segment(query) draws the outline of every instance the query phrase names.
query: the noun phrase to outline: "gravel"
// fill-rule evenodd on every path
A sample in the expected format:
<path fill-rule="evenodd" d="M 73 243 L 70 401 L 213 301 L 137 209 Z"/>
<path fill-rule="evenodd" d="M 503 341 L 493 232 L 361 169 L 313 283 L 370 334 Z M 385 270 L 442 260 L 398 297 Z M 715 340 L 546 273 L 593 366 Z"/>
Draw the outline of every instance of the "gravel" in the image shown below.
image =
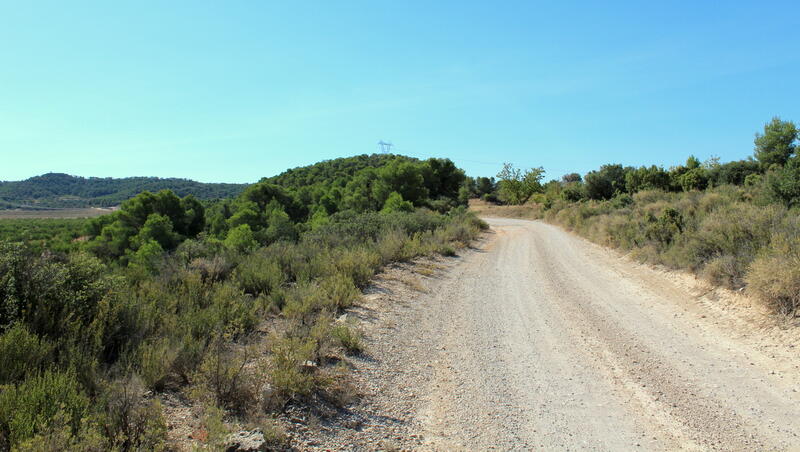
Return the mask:
<path fill-rule="evenodd" d="M 366 353 L 350 360 L 357 400 L 344 409 L 331 410 L 321 417 L 298 412 L 297 428 L 290 429 L 296 449 L 306 450 L 620 450 L 786 450 L 800 444 L 800 372 L 796 329 L 782 330 L 753 320 L 765 318 L 756 306 L 742 306 L 715 291 L 700 290 L 701 283 L 635 263 L 542 222 L 488 218 L 493 229 L 472 249 L 459 256 L 390 267 L 367 292 L 363 303 L 347 315 L 358 320 L 365 335 Z"/>

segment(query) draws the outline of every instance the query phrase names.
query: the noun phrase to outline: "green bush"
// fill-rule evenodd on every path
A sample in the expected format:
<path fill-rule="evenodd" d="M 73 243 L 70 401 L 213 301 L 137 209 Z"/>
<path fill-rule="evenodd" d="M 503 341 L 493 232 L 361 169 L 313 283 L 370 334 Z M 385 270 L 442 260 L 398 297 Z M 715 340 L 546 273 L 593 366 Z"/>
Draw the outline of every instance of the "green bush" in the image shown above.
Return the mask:
<path fill-rule="evenodd" d="M 286 282 L 286 276 L 279 263 L 275 258 L 264 252 L 257 252 L 246 257 L 237 267 L 233 274 L 233 278 L 236 283 L 244 292 L 254 296 L 263 295 L 267 295 L 282 285 Z"/>
<path fill-rule="evenodd" d="M 352 279 L 357 287 L 362 288 L 366 286 L 381 264 L 381 257 L 378 252 L 367 247 L 360 247 L 356 248 L 343 250 L 337 253 L 335 260 L 338 271 Z"/>
<path fill-rule="evenodd" d="M 320 286 L 321 290 L 325 293 L 328 299 L 326 306 L 330 311 L 335 312 L 350 307 L 360 298 L 361 294 L 350 276 L 341 273 L 337 273 L 321 279 Z"/>
<path fill-rule="evenodd" d="M 355 354 L 359 353 L 364 349 L 361 340 L 361 335 L 351 326 L 343 324 L 340 324 L 333 327 L 330 334 L 335 338 L 348 353 Z"/>
<path fill-rule="evenodd" d="M 255 238 L 255 235 L 248 224 L 242 224 L 229 230 L 224 242 L 226 246 L 241 253 L 246 253 L 255 250 L 259 245 Z"/>
<path fill-rule="evenodd" d="M 276 338 L 273 342 L 271 349 L 271 356 L 270 383 L 273 388 L 285 397 L 291 399 L 310 395 L 313 391 L 319 388 L 320 381 L 314 375 L 315 366 L 313 361 L 317 345 L 314 340 L 306 338 L 290 337 Z"/>
<path fill-rule="evenodd" d="M 90 400 L 81 390 L 75 375 L 69 372 L 63 373 L 48 370 L 31 377 L 16 385 L 8 385 L 0 388 L 0 445 L 4 444 L 11 448 L 49 428 L 59 415 L 63 415 L 66 422 L 74 435 L 82 428 L 83 419 L 89 415 Z"/>
<path fill-rule="evenodd" d="M 415 209 L 412 203 L 404 200 L 401 194 L 396 192 L 392 192 L 388 197 L 385 202 L 383 206 L 382 212 L 390 213 L 391 212 L 411 212 Z"/>
<path fill-rule="evenodd" d="M 0 385 L 12 383 L 23 380 L 27 376 L 37 373 L 42 370 L 51 362 L 53 347 L 49 342 L 38 337 L 27 329 L 24 324 L 17 323 L 0 335 Z"/>

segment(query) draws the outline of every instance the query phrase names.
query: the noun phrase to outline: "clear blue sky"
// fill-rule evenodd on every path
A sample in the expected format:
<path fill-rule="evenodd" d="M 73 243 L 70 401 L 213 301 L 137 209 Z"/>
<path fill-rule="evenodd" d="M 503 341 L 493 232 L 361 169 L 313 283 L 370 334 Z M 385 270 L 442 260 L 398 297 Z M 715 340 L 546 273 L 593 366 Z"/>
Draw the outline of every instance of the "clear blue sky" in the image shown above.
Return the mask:
<path fill-rule="evenodd" d="M 570 171 L 585 172 L 606 163 L 674 165 L 693 153 L 703 160 L 714 154 L 724 161 L 751 155 L 753 134 L 773 116 L 800 121 L 800 2 L 706 2 L 362 1 L 253 1 L 106 1 L 88 2 L 2 1 L 0 13 L 0 180 L 16 180 L 51 171 L 87 176 L 174 176 L 206 181 L 251 182 L 292 167 L 336 157 L 375 152 L 378 139 L 394 141 L 397 152 L 419 157 L 448 156 L 472 175 L 494 175 L 504 160 L 523 166 L 544 166 L 551 178 Z"/>

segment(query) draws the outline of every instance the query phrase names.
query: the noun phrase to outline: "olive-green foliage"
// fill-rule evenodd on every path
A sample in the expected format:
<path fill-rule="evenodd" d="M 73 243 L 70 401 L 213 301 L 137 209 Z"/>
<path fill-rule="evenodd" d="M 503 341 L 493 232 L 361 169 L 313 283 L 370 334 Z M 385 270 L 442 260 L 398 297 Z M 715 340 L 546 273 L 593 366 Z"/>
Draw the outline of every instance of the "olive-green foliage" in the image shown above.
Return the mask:
<path fill-rule="evenodd" d="M 800 235 L 800 226 L 796 211 L 787 211 L 782 205 L 758 202 L 761 187 L 756 186 L 745 188 L 727 185 L 700 192 L 671 193 L 662 191 L 642 191 L 634 194 L 629 203 L 620 203 L 618 197 L 608 201 L 568 202 L 557 200 L 547 209 L 541 209 L 541 215 L 545 218 L 563 225 L 598 242 L 631 251 L 641 259 L 678 268 L 686 268 L 701 274 L 713 282 L 727 287 L 736 288 L 749 284 L 756 293 L 785 310 L 796 309 L 798 300 L 792 292 L 799 286 L 791 266 L 797 252 L 797 241 L 791 238 Z"/>
<path fill-rule="evenodd" d="M 643 167 L 628 170 L 625 174 L 625 190 L 629 193 L 633 193 L 644 190 L 670 190 L 671 181 L 669 173 L 662 168 L 653 165 L 649 167 Z"/>
<path fill-rule="evenodd" d="M 224 242 L 226 246 L 238 252 L 245 253 L 255 250 L 260 245 L 256 240 L 250 225 L 246 223 L 234 227 L 228 231 L 227 235 Z"/>
<path fill-rule="evenodd" d="M 497 185 L 494 177 L 478 177 L 476 178 L 468 177 L 465 183 L 470 192 L 470 197 L 477 198 L 482 198 L 485 196 L 490 196 L 496 193 Z"/>
<path fill-rule="evenodd" d="M 208 221 L 210 232 L 221 238 L 230 229 L 247 223 L 263 246 L 282 239 L 295 239 L 299 230 L 293 229 L 279 211 L 285 213 L 292 224 L 307 223 L 310 228 L 323 224 L 328 216 L 345 211 L 360 212 L 377 211 L 383 208 L 392 193 L 396 193 L 416 207 L 428 207 L 441 212 L 466 202 L 466 197 L 459 192 L 466 179 L 465 174 L 448 159 L 431 159 L 424 161 L 402 156 L 388 155 L 361 156 L 325 161 L 306 167 L 293 169 L 274 177 L 265 179 L 245 190 L 235 201 L 220 203 L 211 208 Z M 392 200 L 389 207 L 396 208 L 396 200 Z M 407 210 L 407 204 L 401 204 L 401 210 Z"/>
<path fill-rule="evenodd" d="M 361 341 L 361 336 L 356 329 L 349 325 L 343 324 L 338 324 L 332 328 L 331 332 L 332 336 L 338 340 L 341 345 L 348 353 L 355 354 L 360 353 L 363 348 Z"/>
<path fill-rule="evenodd" d="M 271 349 L 272 357 L 272 368 L 270 374 L 270 381 L 274 388 L 286 397 L 291 398 L 301 397 L 310 395 L 318 386 L 318 380 L 313 372 L 313 367 L 306 365 L 308 363 L 313 363 L 314 355 L 317 345 L 312 338 L 287 337 L 275 339 Z"/>
<path fill-rule="evenodd" d="M 328 395 L 339 383 L 307 362 L 322 363 L 334 348 L 352 353 L 360 347 L 357 332 L 334 326 L 332 317 L 359 300 L 360 290 L 383 265 L 425 254 L 454 252 L 453 243 L 468 244 L 486 225 L 460 207 L 445 215 L 425 210 L 383 213 L 335 213 L 325 223 L 302 234 L 296 241 L 281 240 L 253 251 L 207 236 L 182 241 L 170 254 L 158 252 L 157 234 L 152 234 L 130 258 L 126 269 L 81 252 L 39 254 L 21 244 L 0 244 L 0 350 L 2 397 L 7 410 L 0 412 L 1 451 L 14 446 L 31 449 L 46 447 L 101 450 L 148 450 L 162 448 L 165 433 L 159 407 L 144 400 L 145 390 L 160 391 L 190 386 L 213 395 L 212 402 L 234 410 L 252 405 L 256 395 L 253 375 L 242 370 L 247 339 L 259 324 L 278 315 L 289 327 L 271 346 L 269 384 L 286 398 L 301 398 L 323 388 Z M 21 402 L 34 407 L 56 399 L 55 408 L 30 422 L 33 411 L 15 413 Z M 26 399 L 28 392 L 40 399 Z M 152 246 L 157 252 L 144 254 Z"/>
<path fill-rule="evenodd" d="M 162 259 L 164 254 L 164 248 L 155 240 L 151 239 L 138 246 L 138 250 L 131 255 L 129 259 L 129 267 L 134 271 L 147 274 L 154 274 L 157 272 L 159 263 Z"/>
<path fill-rule="evenodd" d="M 0 330 L 18 321 L 24 322 L 34 333 L 43 337 L 58 338 L 67 333 L 87 326 L 94 318 L 102 299 L 110 288 L 113 282 L 105 273 L 105 267 L 97 259 L 82 253 L 75 253 L 64 257 L 47 254 L 35 257 L 22 245 L 0 243 Z"/>
<path fill-rule="evenodd" d="M 48 429 L 60 413 L 64 415 L 67 424 L 73 433 L 80 430 L 82 421 L 89 413 L 90 399 L 83 393 L 74 374 L 67 372 L 44 371 L 25 380 L 17 385 L 8 385 L 0 388 L 0 448 L 7 450 L 36 435 Z"/>
<path fill-rule="evenodd" d="M 58 252 L 67 252 L 77 247 L 76 239 L 82 236 L 86 223 L 90 220 L 82 219 L 0 219 L 0 241 L 15 242 L 22 242 L 37 251 L 45 249 Z"/>
<path fill-rule="evenodd" d="M 774 117 L 771 121 L 764 126 L 764 134 L 757 133 L 754 141 L 755 147 L 754 154 L 756 159 L 761 163 L 763 168 L 768 168 L 772 165 L 781 165 L 785 164 L 795 151 L 798 132 L 795 124 L 789 121 L 782 121 L 779 117 Z"/>
<path fill-rule="evenodd" d="M 257 401 L 258 374 L 245 368 L 254 353 L 251 346 L 239 346 L 232 344 L 228 337 L 217 336 L 212 342 L 204 358 L 198 367 L 195 380 L 201 389 L 200 393 L 206 392 L 213 396 L 215 405 L 239 412 L 246 412 Z"/>
<path fill-rule="evenodd" d="M 542 192 L 541 181 L 543 177 L 544 171 L 542 167 L 528 169 L 524 171 L 514 167 L 509 163 L 505 163 L 503 168 L 497 175 L 499 180 L 498 185 L 500 199 L 507 203 L 520 205 L 526 203 L 534 193 Z"/>
<path fill-rule="evenodd" d="M 265 249 L 247 256 L 239 263 L 234 272 L 233 278 L 236 283 L 244 292 L 253 296 L 266 295 L 281 287 L 286 281 L 286 275 L 281 267 L 279 258 Z"/>
<path fill-rule="evenodd" d="M 751 159 L 720 164 L 715 157 L 702 164 L 695 156 L 690 156 L 684 165 L 674 166 L 668 170 L 654 165 L 636 168 L 623 166 L 618 164 L 604 165 L 598 170 L 590 171 L 583 179 L 576 173 L 565 175 L 561 181 L 551 181 L 545 184 L 544 197 L 535 197 L 535 201 L 547 208 L 558 198 L 571 202 L 576 202 L 587 198 L 597 200 L 607 200 L 626 193 L 630 195 L 643 191 L 660 190 L 673 192 L 702 190 L 722 185 L 761 185 L 762 169 L 757 162 Z M 773 188 L 771 197 L 789 202 L 794 196 L 795 188 L 792 184 L 798 177 L 790 171 L 788 164 L 786 171 L 774 170 L 770 179 Z"/>
<path fill-rule="evenodd" d="M 698 190 L 702 190 L 706 188 L 708 184 L 708 176 L 705 168 L 696 167 L 691 169 L 680 175 L 678 181 L 681 187 L 685 191 Z"/>
<path fill-rule="evenodd" d="M 751 176 L 758 176 L 761 172 L 759 164 L 756 160 L 745 160 L 733 161 L 718 165 L 714 165 L 708 169 L 708 173 L 709 183 L 715 186 L 730 184 L 731 185 L 745 185 L 747 178 Z"/>
<path fill-rule="evenodd" d="M 12 383 L 22 380 L 26 377 L 42 371 L 51 363 L 53 346 L 48 342 L 31 333 L 23 323 L 17 323 L 0 335 L 0 385 Z"/>
<path fill-rule="evenodd" d="M 599 170 L 587 173 L 584 180 L 587 196 L 591 199 L 600 200 L 605 199 L 609 199 L 619 192 L 624 192 L 626 185 L 626 170 L 619 164 L 602 165 Z"/>
<path fill-rule="evenodd" d="M 788 207 L 796 207 L 800 206 L 800 157 L 795 156 L 790 159 L 785 166 L 773 170 L 767 173 L 767 183 L 772 198 Z"/>
<path fill-rule="evenodd" d="M 94 421 L 103 433 L 107 445 L 105 450 L 132 450 L 141 451 L 150 450 L 157 451 L 165 449 L 165 438 L 167 427 L 160 403 L 156 400 L 149 400 L 144 397 L 146 389 L 134 374 L 114 381 L 106 385 L 96 399 L 102 411 L 103 415 L 95 417 Z"/>
<path fill-rule="evenodd" d="M 87 249 L 99 257 L 109 260 L 117 259 L 136 252 L 141 247 L 153 241 L 165 250 L 172 250 L 185 239 L 195 237 L 205 228 L 205 208 L 192 196 L 179 198 L 171 192 L 165 190 L 154 194 L 147 192 L 142 193 L 133 198 L 123 202 L 119 210 L 113 213 L 90 220 L 87 226 L 87 233 L 91 239 L 87 244 Z"/>
<path fill-rule="evenodd" d="M 410 202 L 403 199 L 402 195 L 397 192 L 392 192 L 388 197 L 385 202 L 383 206 L 382 211 L 388 213 L 399 211 L 400 212 L 410 212 L 414 210 L 413 204 Z"/>

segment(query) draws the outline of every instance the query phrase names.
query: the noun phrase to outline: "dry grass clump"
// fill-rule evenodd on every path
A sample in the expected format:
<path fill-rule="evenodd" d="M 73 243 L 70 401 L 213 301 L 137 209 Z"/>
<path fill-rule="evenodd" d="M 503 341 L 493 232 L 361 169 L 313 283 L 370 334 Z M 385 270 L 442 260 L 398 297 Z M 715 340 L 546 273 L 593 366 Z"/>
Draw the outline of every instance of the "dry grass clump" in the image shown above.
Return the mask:
<path fill-rule="evenodd" d="M 795 315 L 800 307 L 800 236 L 795 233 L 782 232 L 773 237 L 770 246 L 762 255 L 755 259 L 746 278 L 749 291 L 761 299 L 774 305 L 778 311 L 785 315 Z"/>

